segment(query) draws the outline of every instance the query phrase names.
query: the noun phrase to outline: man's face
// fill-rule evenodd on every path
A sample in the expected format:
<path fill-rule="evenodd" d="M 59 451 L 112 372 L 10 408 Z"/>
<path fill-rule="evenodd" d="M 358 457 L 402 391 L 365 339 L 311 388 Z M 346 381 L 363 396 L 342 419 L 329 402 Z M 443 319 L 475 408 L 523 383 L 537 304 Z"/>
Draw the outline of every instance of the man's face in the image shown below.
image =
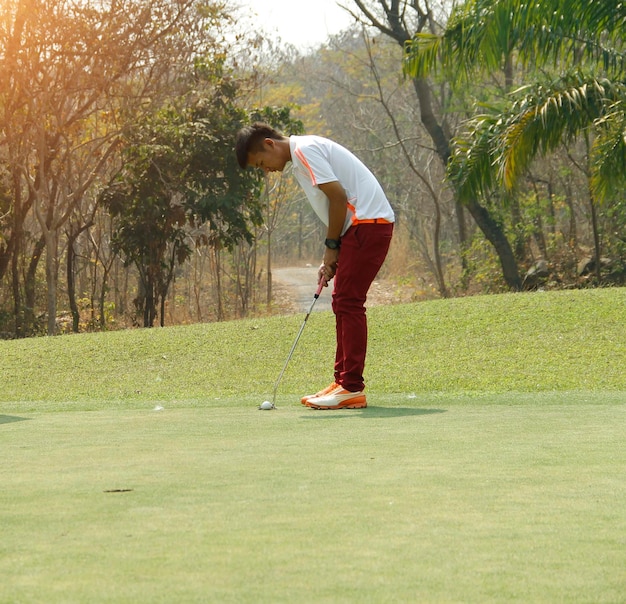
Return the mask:
<path fill-rule="evenodd" d="M 266 137 L 263 142 L 263 147 L 261 151 L 248 153 L 247 161 L 248 166 L 260 169 L 266 173 L 277 171 L 282 171 L 289 160 L 289 157 L 285 155 L 284 149 L 279 146 L 275 140 Z"/>

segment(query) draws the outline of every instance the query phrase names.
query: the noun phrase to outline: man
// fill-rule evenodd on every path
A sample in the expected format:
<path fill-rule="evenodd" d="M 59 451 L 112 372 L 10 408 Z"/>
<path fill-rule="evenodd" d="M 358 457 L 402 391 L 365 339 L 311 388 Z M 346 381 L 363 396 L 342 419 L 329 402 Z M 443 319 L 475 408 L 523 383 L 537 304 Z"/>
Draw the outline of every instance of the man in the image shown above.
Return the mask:
<path fill-rule="evenodd" d="M 379 183 L 370 171 L 356 156 L 340 145 L 326 138 L 315 136 L 285 136 L 267 124 L 256 123 L 239 131 L 236 143 L 237 160 L 242 168 L 251 167 L 260 169 L 265 172 L 282 171 L 288 162 L 292 162 L 294 175 L 305 192 L 312 207 L 327 228 L 323 261 L 317 276 L 327 284 L 334 276 L 334 290 L 332 296 L 332 306 L 336 319 L 336 352 L 334 368 L 334 379 L 330 385 L 315 394 L 302 397 L 302 404 L 315 409 L 363 408 L 367 406 L 363 378 L 367 344 L 367 324 L 364 306 L 368 291 L 388 252 L 394 225 L 394 213 Z"/>

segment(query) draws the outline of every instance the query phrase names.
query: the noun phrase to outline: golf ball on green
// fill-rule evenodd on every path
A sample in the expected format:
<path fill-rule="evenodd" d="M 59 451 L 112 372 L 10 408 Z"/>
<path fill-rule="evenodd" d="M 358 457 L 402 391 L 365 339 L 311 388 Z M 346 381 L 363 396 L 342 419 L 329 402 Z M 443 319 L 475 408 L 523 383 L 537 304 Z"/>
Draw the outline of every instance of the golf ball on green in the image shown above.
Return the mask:
<path fill-rule="evenodd" d="M 269 401 L 264 401 L 260 406 L 259 408 L 262 410 L 270 410 L 274 408 L 274 405 Z"/>

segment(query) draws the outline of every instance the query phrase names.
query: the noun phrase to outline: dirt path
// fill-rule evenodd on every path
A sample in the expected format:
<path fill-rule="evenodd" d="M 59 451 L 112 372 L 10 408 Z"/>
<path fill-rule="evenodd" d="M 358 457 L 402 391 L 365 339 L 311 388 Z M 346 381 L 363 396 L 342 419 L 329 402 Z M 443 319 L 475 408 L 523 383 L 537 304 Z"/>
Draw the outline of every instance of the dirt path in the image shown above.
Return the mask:
<path fill-rule="evenodd" d="M 290 267 L 272 268 L 274 299 L 279 302 L 280 306 L 295 312 L 305 312 L 309 309 L 316 289 L 317 273 L 317 267 L 310 265 L 299 267 Z M 412 293 L 410 288 L 403 289 L 382 280 L 376 280 L 372 285 L 368 294 L 367 307 L 388 304 L 394 304 L 409 301 Z M 332 281 L 330 286 L 323 290 L 314 307 L 314 311 L 325 310 L 331 310 L 331 303 Z"/>
<path fill-rule="evenodd" d="M 280 299 L 280 306 L 293 307 L 294 312 L 308 311 L 316 291 L 317 275 L 317 267 L 311 266 L 289 267 L 272 269 L 275 299 Z M 315 305 L 314 310 L 331 310 L 331 286 L 323 289 Z"/>

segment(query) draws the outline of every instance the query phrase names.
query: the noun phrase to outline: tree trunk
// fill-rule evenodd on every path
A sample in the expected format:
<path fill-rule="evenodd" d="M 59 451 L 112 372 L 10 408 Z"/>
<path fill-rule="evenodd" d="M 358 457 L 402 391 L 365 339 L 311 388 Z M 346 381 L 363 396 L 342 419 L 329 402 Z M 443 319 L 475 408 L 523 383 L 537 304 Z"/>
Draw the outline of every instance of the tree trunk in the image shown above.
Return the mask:
<path fill-rule="evenodd" d="M 433 236 L 433 252 L 437 279 L 439 292 L 443 298 L 449 298 L 449 293 L 446 286 L 444 273 L 441 259 L 440 246 L 441 224 L 441 210 L 438 200 L 435 200 L 435 209 L 436 221 Z"/>
<path fill-rule="evenodd" d="M 50 337 L 56 334 L 57 291 L 58 285 L 57 254 L 58 251 L 57 232 L 51 228 L 46 234 L 46 274 L 47 296 L 47 332 Z"/>
<path fill-rule="evenodd" d="M 165 290 L 161 293 L 160 302 L 160 319 L 159 323 L 160 327 L 164 327 L 165 323 L 164 317 L 165 313 L 166 301 L 166 290 L 164 289 Z"/>
<path fill-rule="evenodd" d="M 589 199 L 591 214 L 595 256 L 595 270 L 596 278 L 599 285 L 601 280 L 601 244 L 598 223 L 596 206 L 594 201 L 593 192 L 589 189 Z"/>
<path fill-rule="evenodd" d="M 21 300 L 21 294 L 19 280 L 19 246 L 13 250 L 12 265 L 12 288 L 14 303 L 14 330 L 16 338 L 20 338 L 25 336 L 24 331 L 24 323 L 23 308 Z"/>
<path fill-rule="evenodd" d="M 12 229 L 7 244 L 0 252 L 0 282 L 11 264 L 11 282 L 14 305 L 14 332 L 16 338 L 21 338 L 26 336 L 25 330 L 24 307 L 20 285 L 20 261 L 24 246 L 24 218 L 31 204 L 30 198 L 23 202 L 22 198 L 21 181 L 19 174 L 15 171 L 12 176 L 13 204 Z"/>
<path fill-rule="evenodd" d="M 74 333 L 79 333 L 80 315 L 76 299 L 75 264 L 76 253 L 74 247 L 77 238 L 82 231 L 81 229 L 75 232 L 71 229 L 68 238 L 68 242 L 66 262 L 68 297 L 70 309 L 72 316 L 72 329 Z"/>
<path fill-rule="evenodd" d="M 11 260 L 12 288 L 14 303 L 14 331 L 16 338 L 24 337 L 23 313 L 24 311 L 21 299 L 21 293 L 19 279 L 19 259 L 21 251 L 23 236 L 22 221 L 20 213 L 21 211 L 20 195 L 17 189 L 15 191 L 15 197 L 13 229 L 7 247 L 4 251 L 6 258 Z M 0 281 L 4 273 L 0 265 Z"/>
<path fill-rule="evenodd" d="M 156 314 L 156 305 L 157 301 L 155 297 L 155 293 L 156 287 L 154 279 L 152 275 L 148 274 L 145 286 L 145 297 L 143 321 L 145 327 L 153 327 Z M 150 267 L 147 272 L 150 273 Z"/>
<path fill-rule="evenodd" d="M 75 273 L 76 259 L 76 254 L 75 245 L 78 238 L 82 233 L 93 226 L 93 220 L 90 220 L 81 226 L 70 223 L 68 237 L 66 266 L 67 268 L 67 283 L 69 304 L 72 316 L 72 328 L 74 333 L 79 333 L 80 315 L 76 299 L 76 277 Z M 91 303 L 92 321 L 94 310 L 94 301 L 92 296 Z M 96 273 L 94 269 L 93 281 L 96 282 Z"/>
<path fill-rule="evenodd" d="M 494 220 L 487 210 L 475 201 L 473 200 L 467 203 L 467 207 L 472 216 L 483 233 L 488 240 L 494 247 L 499 257 L 505 281 L 510 288 L 516 291 L 520 291 L 522 287 L 522 282 L 514 255 L 509 242 L 502 229 Z"/>
<path fill-rule="evenodd" d="M 42 234 L 36 243 L 25 275 L 24 288 L 25 297 L 24 304 L 24 335 L 34 330 L 35 324 L 36 283 L 36 278 L 37 270 L 42 255 L 45 248 L 45 239 Z"/>
<path fill-rule="evenodd" d="M 101 329 L 105 330 L 107 325 L 106 320 L 106 310 L 105 308 L 106 296 L 108 289 L 108 279 L 112 263 L 106 264 L 103 263 L 103 274 L 99 299 L 99 317 L 98 321 Z M 115 310 L 119 312 L 119 308 Z"/>

